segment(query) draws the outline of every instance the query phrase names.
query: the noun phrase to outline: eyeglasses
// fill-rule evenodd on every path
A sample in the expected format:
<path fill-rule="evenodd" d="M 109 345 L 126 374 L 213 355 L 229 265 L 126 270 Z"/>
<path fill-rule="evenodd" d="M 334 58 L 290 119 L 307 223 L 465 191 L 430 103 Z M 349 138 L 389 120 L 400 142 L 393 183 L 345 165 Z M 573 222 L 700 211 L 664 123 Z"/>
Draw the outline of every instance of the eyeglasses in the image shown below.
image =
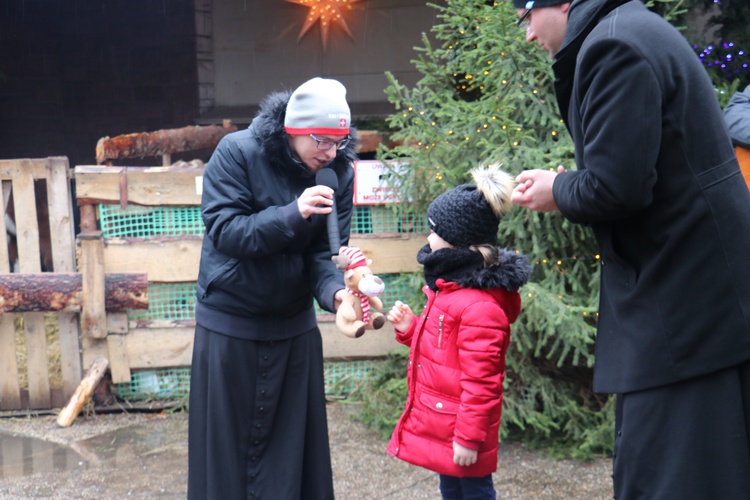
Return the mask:
<path fill-rule="evenodd" d="M 348 145 L 352 138 L 348 136 L 338 141 L 328 140 L 330 139 L 321 139 L 317 138 L 314 134 L 310 134 L 310 136 L 317 144 L 317 149 L 323 151 L 328 151 L 335 146 L 337 150 L 343 150 Z"/>
<path fill-rule="evenodd" d="M 531 0 L 526 3 L 525 8 L 526 9 L 517 22 L 516 25 L 525 31 L 529 30 L 529 26 L 531 11 L 534 6 L 534 0 Z"/>
<path fill-rule="evenodd" d="M 530 26 L 530 16 L 531 10 L 526 10 L 522 16 L 518 19 L 517 26 L 521 28 L 524 31 L 528 31 L 528 30 Z"/>

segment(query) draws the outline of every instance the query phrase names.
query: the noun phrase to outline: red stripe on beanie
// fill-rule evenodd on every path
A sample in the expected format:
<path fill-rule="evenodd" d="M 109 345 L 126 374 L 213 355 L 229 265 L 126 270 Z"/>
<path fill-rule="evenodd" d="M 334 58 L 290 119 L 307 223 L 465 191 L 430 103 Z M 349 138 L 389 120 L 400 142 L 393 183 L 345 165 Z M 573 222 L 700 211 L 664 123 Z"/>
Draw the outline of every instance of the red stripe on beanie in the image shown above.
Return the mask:
<path fill-rule="evenodd" d="M 358 267 L 367 266 L 367 262 L 366 258 L 359 248 L 355 247 L 345 247 L 341 246 L 339 253 L 344 255 L 350 259 L 351 263 L 347 266 L 346 270 L 352 269 Z"/>
<path fill-rule="evenodd" d="M 287 134 L 294 135 L 306 135 L 310 134 L 333 135 L 348 135 L 350 131 L 349 127 L 347 126 L 343 128 L 301 128 L 285 127 Z"/>
<path fill-rule="evenodd" d="M 348 134 L 351 120 L 351 113 L 346 98 L 346 89 L 339 81 L 317 77 L 309 80 L 301 85 L 291 94 L 286 107 L 284 122 L 285 130 L 290 134 L 307 134 L 311 133 L 337 135 Z"/>

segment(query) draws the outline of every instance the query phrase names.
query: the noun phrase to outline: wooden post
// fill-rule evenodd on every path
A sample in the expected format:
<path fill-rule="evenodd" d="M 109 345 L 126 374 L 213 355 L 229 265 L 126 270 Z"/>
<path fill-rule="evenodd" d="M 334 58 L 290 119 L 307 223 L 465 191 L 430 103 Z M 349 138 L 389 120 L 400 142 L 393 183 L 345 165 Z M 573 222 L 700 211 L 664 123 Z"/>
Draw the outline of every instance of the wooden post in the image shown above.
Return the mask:
<path fill-rule="evenodd" d="M 84 234 L 96 231 L 96 208 L 94 204 L 89 203 L 85 203 L 80 205 L 79 209 L 80 211 L 80 230 L 81 234 Z"/>
<path fill-rule="evenodd" d="M 11 314 L 0 315 L 0 410 L 21 409 L 20 386 L 18 380 L 18 371 L 15 342 L 15 315 Z M 9 261 L 7 244 L 6 246 L 3 241 L 0 245 L 0 272 L 9 273 Z M 10 181 L 2 181 L 2 206 L 6 208 L 10 192 Z M 0 232 L 5 235 L 5 218 L 0 215 Z"/>
<path fill-rule="evenodd" d="M 46 326 L 43 312 L 31 312 L 23 314 L 26 344 L 29 399 L 29 406 L 36 409 L 47 408 L 51 407 L 51 401 L 48 360 L 47 355 Z"/>
<path fill-rule="evenodd" d="M 33 168 L 31 160 L 25 159 L 16 164 L 12 184 L 14 209 L 17 228 L 22 228 L 17 235 L 17 241 L 20 273 L 41 273 L 41 260 L 39 230 Z M 27 369 L 29 397 L 29 407 L 34 408 L 49 408 L 51 403 L 45 322 L 43 313 L 32 312 L 23 314 L 27 360 Z"/>
<path fill-rule="evenodd" d="M 121 313 L 111 312 L 107 314 L 107 329 L 108 333 L 107 340 L 107 347 L 109 355 L 110 365 L 110 371 L 113 383 L 126 383 L 131 381 L 131 369 L 127 352 L 127 345 L 125 337 L 129 330 L 127 313 Z"/>
<path fill-rule="evenodd" d="M 113 383 L 117 384 L 122 383 L 126 383 L 131 381 L 131 376 L 130 365 L 128 359 L 126 341 L 124 335 L 112 334 L 107 336 L 107 344 L 109 356 L 111 362 L 110 371 Z"/>
<path fill-rule="evenodd" d="M 67 157 L 54 157 L 49 159 L 49 174 L 47 184 L 48 209 L 50 221 L 50 239 L 54 272 L 61 273 L 76 272 L 75 233 L 69 163 Z M 60 352 L 63 398 L 67 399 L 74 392 L 82 377 L 78 316 L 73 313 L 59 313 L 57 317 Z"/>
<path fill-rule="evenodd" d="M 0 410 L 21 409 L 20 387 L 18 379 L 18 371 L 15 342 L 15 315 L 11 314 L 0 315 Z"/>
<path fill-rule="evenodd" d="M 66 406 L 62 409 L 57 418 L 57 424 L 62 427 L 67 427 L 72 424 L 85 404 L 91 397 L 96 387 L 106 371 L 109 363 L 106 358 L 99 357 L 95 359 Z"/>
<path fill-rule="evenodd" d="M 15 175 L 12 180 L 13 200 L 16 226 L 23 229 L 18 232 L 17 239 L 19 262 L 19 269 L 21 273 L 33 273 L 41 271 L 41 262 L 39 231 L 36 200 L 34 185 L 33 168 L 30 160 L 22 160 L 16 167 Z"/>
<path fill-rule="evenodd" d="M 81 317 L 82 335 L 101 339 L 106 338 L 107 332 L 105 297 L 105 279 L 103 255 L 103 243 L 101 230 L 100 231 L 80 235 L 81 245 L 81 259 L 80 266 L 83 277 L 82 289 L 83 293 L 83 301 Z"/>

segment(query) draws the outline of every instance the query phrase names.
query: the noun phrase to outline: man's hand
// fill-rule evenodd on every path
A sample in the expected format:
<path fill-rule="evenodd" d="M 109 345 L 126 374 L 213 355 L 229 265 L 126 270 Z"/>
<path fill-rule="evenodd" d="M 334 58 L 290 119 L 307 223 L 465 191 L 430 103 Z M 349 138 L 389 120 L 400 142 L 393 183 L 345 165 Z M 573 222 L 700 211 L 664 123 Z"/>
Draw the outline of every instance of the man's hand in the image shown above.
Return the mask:
<path fill-rule="evenodd" d="M 333 190 L 329 187 L 321 185 L 317 185 L 306 189 L 302 192 L 297 201 L 298 206 L 300 213 L 304 219 L 308 219 L 313 214 L 327 214 L 332 212 L 333 198 Z"/>
<path fill-rule="evenodd" d="M 334 297 L 334 311 L 337 311 L 340 306 L 341 305 L 346 294 L 347 293 L 345 289 L 341 289 L 337 291 L 336 290 Z"/>
<path fill-rule="evenodd" d="M 564 167 L 559 166 L 557 172 L 537 169 L 524 171 L 515 178 L 518 183 L 511 196 L 512 203 L 531 210 L 542 212 L 553 212 L 559 210 L 554 199 L 552 190 L 553 182 L 558 174 L 565 172 Z"/>
<path fill-rule="evenodd" d="M 463 446 L 453 441 L 454 458 L 453 459 L 454 463 L 460 466 L 468 466 L 472 465 L 476 463 L 478 454 L 476 450 L 472 450 Z"/>

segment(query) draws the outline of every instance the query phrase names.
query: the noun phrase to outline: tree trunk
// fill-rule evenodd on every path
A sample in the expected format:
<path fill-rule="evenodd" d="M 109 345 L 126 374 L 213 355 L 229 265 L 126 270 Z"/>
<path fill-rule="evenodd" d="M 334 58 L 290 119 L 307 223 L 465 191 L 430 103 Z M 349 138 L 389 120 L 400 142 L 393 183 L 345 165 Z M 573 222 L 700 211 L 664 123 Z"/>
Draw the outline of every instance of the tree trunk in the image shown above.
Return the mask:
<path fill-rule="evenodd" d="M 81 312 L 83 297 L 82 288 L 82 275 L 78 273 L 38 273 L 36 274 L 0 274 L 0 313 L 39 312 L 55 311 L 72 312 Z M 105 306 L 107 311 L 124 311 L 128 309 L 148 309 L 148 285 L 146 273 L 106 273 L 105 278 Z"/>
<path fill-rule="evenodd" d="M 127 158 L 139 158 L 168 155 L 175 153 L 210 148 L 215 148 L 219 141 L 224 135 L 237 130 L 236 126 L 225 120 L 224 125 L 192 126 L 180 128 L 128 134 L 112 137 L 104 137 L 99 140 L 96 147 L 96 156 L 97 164 L 104 164 L 112 160 Z"/>

